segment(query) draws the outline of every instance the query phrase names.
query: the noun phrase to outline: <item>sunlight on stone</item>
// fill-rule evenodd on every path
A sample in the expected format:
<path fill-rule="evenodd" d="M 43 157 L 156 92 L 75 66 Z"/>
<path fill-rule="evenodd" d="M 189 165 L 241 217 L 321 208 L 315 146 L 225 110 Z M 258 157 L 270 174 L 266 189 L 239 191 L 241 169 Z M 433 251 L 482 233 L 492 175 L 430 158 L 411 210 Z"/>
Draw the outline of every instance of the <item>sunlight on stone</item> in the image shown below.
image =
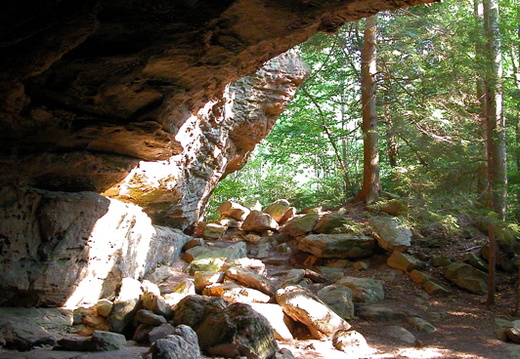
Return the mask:
<path fill-rule="evenodd" d="M 110 204 L 108 212 L 96 222 L 88 238 L 88 262 L 83 270 L 80 281 L 65 304 L 65 308 L 74 308 L 79 304 L 95 304 L 102 293 L 104 284 L 108 280 L 115 280 L 110 276 L 117 275 L 138 278 L 144 275 L 150 246 L 156 235 L 156 231 L 149 218 L 141 211 L 140 207 L 110 199 Z M 131 265 L 129 270 L 125 273 L 119 273 L 118 266 L 122 255 L 125 261 L 133 261 L 136 265 Z M 140 233 L 135 239 L 138 243 L 130 244 L 131 233 Z"/>
<path fill-rule="evenodd" d="M 326 306 L 320 305 L 322 306 L 316 304 L 318 303 L 314 300 L 301 295 L 297 295 L 294 299 L 293 305 L 296 307 L 306 310 L 312 309 L 312 315 L 319 318 L 323 318 L 327 316 L 329 312 Z"/>

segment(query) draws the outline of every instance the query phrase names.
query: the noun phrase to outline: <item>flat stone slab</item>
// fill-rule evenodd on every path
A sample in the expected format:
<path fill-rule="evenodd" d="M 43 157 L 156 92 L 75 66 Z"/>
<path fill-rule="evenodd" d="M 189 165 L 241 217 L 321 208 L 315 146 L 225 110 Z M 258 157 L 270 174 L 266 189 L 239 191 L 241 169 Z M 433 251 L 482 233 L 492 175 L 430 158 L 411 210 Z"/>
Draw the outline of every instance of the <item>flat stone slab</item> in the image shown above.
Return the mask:
<path fill-rule="evenodd" d="M 348 233 L 341 234 L 318 234 L 308 235 L 300 241 L 298 246 L 300 250 L 310 253 L 319 258 L 340 258 L 355 259 L 370 256 L 375 248 L 375 241 L 372 237 L 356 235 Z"/>

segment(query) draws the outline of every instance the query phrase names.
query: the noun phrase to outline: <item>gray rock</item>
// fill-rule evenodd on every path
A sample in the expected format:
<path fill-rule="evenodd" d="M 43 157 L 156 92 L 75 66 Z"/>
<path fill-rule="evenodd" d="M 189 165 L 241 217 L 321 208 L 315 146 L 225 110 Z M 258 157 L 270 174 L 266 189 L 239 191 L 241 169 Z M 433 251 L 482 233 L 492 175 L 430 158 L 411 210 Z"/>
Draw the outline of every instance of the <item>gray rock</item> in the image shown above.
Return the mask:
<path fill-rule="evenodd" d="M 96 313 L 100 316 L 104 318 L 108 318 L 112 310 L 113 306 L 113 302 L 107 299 L 101 299 L 95 304 Z"/>
<path fill-rule="evenodd" d="M 224 272 L 216 271 L 207 271 L 203 272 L 197 271 L 193 274 L 194 280 L 193 282 L 195 287 L 195 291 L 199 293 L 206 287 L 214 284 L 223 282 L 225 276 Z M 194 292 L 189 294 L 195 294 Z"/>
<path fill-rule="evenodd" d="M 401 270 L 405 272 L 409 272 L 418 267 L 420 261 L 416 258 L 411 255 L 403 253 L 398 251 L 394 251 L 387 261 L 387 265 L 390 267 Z"/>
<path fill-rule="evenodd" d="M 2 306 L 76 306 L 80 303 L 95 304 L 99 298 L 114 297 L 123 277 L 140 278 L 153 270 L 160 263 L 171 264 L 178 260 L 183 245 L 190 238 L 178 230 L 153 225 L 150 219 L 138 206 L 101 196 L 92 192 L 69 193 L 34 190 L 21 190 L 13 194 L 6 193 L 7 188 L 3 187 L 0 199 L 0 232 L 9 239 L 3 245 L 4 253 L 10 253 L 0 257 L 2 268 L 0 272 L 0 292 L 7 294 L 0 298 Z M 26 295 L 30 290 L 31 296 Z"/>
<path fill-rule="evenodd" d="M 256 289 L 265 294 L 271 297 L 274 296 L 276 289 L 272 283 L 267 278 L 256 273 L 250 270 L 243 268 L 235 267 L 231 267 L 226 272 L 226 277 L 233 280 L 238 283 L 250 288 Z"/>
<path fill-rule="evenodd" d="M 357 308 L 356 315 L 366 320 L 376 322 L 384 322 L 400 320 L 406 318 L 406 314 L 400 311 L 398 311 L 381 304 L 373 304 L 371 305 L 364 305 Z"/>
<path fill-rule="evenodd" d="M 384 299 L 384 290 L 382 281 L 369 278 L 360 278 L 347 276 L 336 282 L 336 284 L 342 285 L 350 288 L 353 292 L 353 302 L 363 302 L 369 304 L 376 303 Z"/>
<path fill-rule="evenodd" d="M 302 216 L 296 217 L 287 222 L 284 226 L 281 231 L 284 234 L 289 236 L 296 237 L 303 236 L 312 231 L 317 222 L 319 218 L 319 214 L 316 212 L 311 212 Z"/>
<path fill-rule="evenodd" d="M 384 217 L 374 217 L 370 219 L 370 224 L 376 233 L 376 238 L 380 246 L 385 249 L 391 251 L 397 250 L 398 251 L 402 251 L 411 245 L 412 232 L 406 225 L 397 219 L 392 217 Z"/>
<path fill-rule="evenodd" d="M 298 246 L 300 250 L 310 253 L 319 258 L 342 258 L 353 259 L 366 257 L 372 254 L 375 247 L 375 241 L 372 237 L 355 235 L 346 233 L 344 234 L 319 234 L 309 235 L 300 240 Z"/>
<path fill-rule="evenodd" d="M 103 331 L 99 331 L 95 330 L 92 336 L 91 340 L 93 351 L 108 351 L 121 350 L 126 344 L 126 339 L 122 334 Z"/>
<path fill-rule="evenodd" d="M 154 343 L 158 340 L 166 337 L 174 333 L 174 328 L 172 325 L 168 324 L 163 324 L 159 326 L 154 328 L 149 332 L 148 337 L 149 342 L 153 344 Z"/>
<path fill-rule="evenodd" d="M 484 272 L 487 272 L 488 268 L 487 264 L 481 256 L 475 253 L 467 253 L 466 258 L 465 257 L 464 262 L 469 264 L 478 269 Z"/>
<path fill-rule="evenodd" d="M 302 281 L 305 276 L 305 271 L 306 270 L 302 269 L 292 268 L 294 269 L 291 269 L 287 272 L 281 285 L 281 287 L 283 287 L 287 285 L 295 285 Z"/>
<path fill-rule="evenodd" d="M 336 313 L 342 318 L 346 320 L 351 319 L 354 317 L 353 293 L 351 289 L 347 287 L 339 285 L 329 285 L 319 290 L 317 294 L 320 299 L 325 303 Z"/>
<path fill-rule="evenodd" d="M 413 327 L 420 332 L 427 333 L 432 333 L 438 330 L 430 323 L 423 319 L 419 317 L 412 317 L 408 319 L 408 323 Z"/>
<path fill-rule="evenodd" d="M 266 318 L 256 312 L 248 304 L 236 303 L 229 304 L 222 299 L 213 297 L 189 296 L 184 299 L 175 307 L 174 324 L 184 324 L 193 328 L 198 336 L 199 344 L 202 350 L 211 356 L 235 357 L 244 356 L 248 358 L 266 358 L 272 356 L 278 349 L 273 330 Z"/>
<path fill-rule="evenodd" d="M 438 267 L 447 266 L 453 262 L 453 259 L 448 256 L 441 254 L 439 255 L 434 255 L 432 258 L 432 264 L 434 267 Z"/>
<path fill-rule="evenodd" d="M 318 221 L 313 230 L 315 233 L 329 234 L 339 229 L 342 230 L 344 229 L 346 225 L 350 224 L 351 222 L 347 220 L 343 214 L 338 212 L 331 212 L 333 213 L 328 213 L 322 216 Z"/>
<path fill-rule="evenodd" d="M 511 341 L 517 344 L 520 344 L 520 320 L 516 320 L 508 324 L 504 332 L 507 338 Z"/>
<path fill-rule="evenodd" d="M 335 348 L 349 355 L 349 358 L 357 358 L 364 357 L 370 353 L 371 349 L 363 335 L 358 332 L 354 330 L 340 330 L 335 333 L 332 339 L 332 343 Z"/>
<path fill-rule="evenodd" d="M 455 262 L 445 268 L 444 274 L 447 279 L 454 284 L 461 288 L 465 289 L 471 293 L 480 294 L 485 294 L 487 291 L 487 274 L 477 269 L 470 265 L 460 262 Z"/>
<path fill-rule="evenodd" d="M 433 280 L 426 280 L 422 285 L 425 291 L 430 295 L 436 297 L 443 297 L 451 294 L 451 291 L 447 288 Z"/>
<path fill-rule="evenodd" d="M 300 286 L 296 285 L 294 286 L 287 286 L 276 291 L 276 299 L 287 315 L 296 321 L 304 324 L 309 330 L 314 338 L 319 339 L 332 336 L 337 330 L 347 330 L 352 326 L 331 309 L 322 301 L 308 290 Z"/>
<path fill-rule="evenodd" d="M 228 228 L 228 226 L 217 223 L 207 223 L 205 226 L 204 233 L 203 235 L 205 239 L 210 239 L 217 240 L 222 238 L 226 232 Z"/>
<path fill-rule="evenodd" d="M 0 328 L 0 335 L 5 343 L 5 348 L 14 349 L 21 351 L 28 351 L 34 347 L 43 345 L 56 346 L 57 344 L 57 340 L 55 336 L 39 326 L 22 323 L 2 322 Z"/>
<path fill-rule="evenodd" d="M 152 344 L 150 351 L 152 355 L 152 359 L 202 359 L 198 343 L 193 343 L 180 335 L 169 335 L 163 339 L 159 339 Z"/>
<path fill-rule="evenodd" d="M 390 326 L 386 327 L 381 327 L 381 334 L 382 334 L 393 339 L 399 343 L 405 344 L 412 345 L 416 344 L 417 340 L 415 336 L 410 332 L 404 328 L 399 326 Z"/>
<path fill-rule="evenodd" d="M 143 293 L 141 296 L 142 306 L 147 309 L 158 315 L 162 316 L 168 319 L 172 317 L 172 310 L 170 306 L 166 303 L 164 299 L 161 295 L 160 291 L 157 285 L 150 282 L 146 280 L 144 280 L 142 285 L 143 289 Z"/>
<path fill-rule="evenodd" d="M 269 322 L 275 331 L 275 335 L 276 339 L 281 340 L 290 340 L 294 339 L 292 334 L 289 328 L 286 323 L 286 318 L 284 313 L 282 307 L 277 304 L 267 303 L 250 303 L 251 307 L 257 312 L 265 317 Z"/>
<path fill-rule="evenodd" d="M 247 257 L 247 247 L 245 242 L 237 242 L 225 248 L 212 249 L 207 247 L 196 247 L 189 250 L 186 252 L 194 254 L 194 258 L 187 269 L 188 272 L 192 275 L 197 271 L 219 271 L 224 266 L 226 262 L 242 258 Z"/>
<path fill-rule="evenodd" d="M 272 359 L 295 359 L 295 358 L 290 350 L 286 348 L 283 348 L 278 351 L 277 351 Z"/>
<path fill-rule="evenodd" d="M 160 315 L 158 315 L 149 310 L 145 309 L 142 309 L 136 312 L 135 319 L 138 321 L 143 324 L 148 324 L 154 326 L 159 326 L 163 324 L 166 324 L 166 318 Z"/>
<path fill-rule="evenodd" d="M 124 331 L 125 327 L 130 324 L 135 314 L 139 308 L 140 298 L 142 294 L 141 283 L 135 279 L 129 278 L 124 278 L 121 287 L 120 292 L 114 303 L 111 314 L 109 318 L 110 328 L 112 332 L 120 333 Z"/>
<path fill-rule="evenodd" d="M 203 295 L 220 297 L 230 302 L 238 302 L 250 304 L 253 303 L 266 303 L 271 300 L 271 296 L 265 294 L 255 289 L 244 287 L 233 282 L 226 282 L 221 284 L 216 284 L 206 287 L 202 292 Z"/>
<path fill-rule="evenodd" d="M 147 343 L 149 340 L 149 334 L 151 330 L 152 330 L 157 326 L 146 324 L 142 324 L 138 325 L 134 332 L 134 334 L 132 338 L 135 342 L 140 343 Z"/>

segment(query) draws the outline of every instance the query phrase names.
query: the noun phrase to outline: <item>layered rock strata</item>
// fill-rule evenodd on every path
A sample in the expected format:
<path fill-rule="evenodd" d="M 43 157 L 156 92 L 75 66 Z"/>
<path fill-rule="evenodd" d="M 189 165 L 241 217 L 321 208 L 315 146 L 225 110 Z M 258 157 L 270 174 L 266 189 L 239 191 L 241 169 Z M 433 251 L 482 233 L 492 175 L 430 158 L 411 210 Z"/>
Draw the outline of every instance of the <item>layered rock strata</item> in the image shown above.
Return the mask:
<path fill-rule="evenodd" d="M 154 1 L 88 0 L 79 5 L 73 0 L 45 0 L 29 6 L 10 0 L 0 4 L 0 161 L 0 185 L 19 183 L 52 190 L 75 191 L 93 191 L 141 205 L 160 223 L 186 228 L 197 218 L 214 186 L 223 175 L 240 168 L 252 147 L 267 134 L 274 118 L 281 112 L 289 95 L 302 80 L 302 67 L 293 62 L 295 72 L 288 71 L 280 77 L 272 72 L 286 66 L 278 59 L 261 77 L 270 78 L 271 83 L 262 89 L 267 91 L 250 103 L 243 99 L 245 107 L 238 109 L 229 102 L 232 97 L 238 98 L 246 83 L 228 87 L 228 84 L 256 71 L 268 60 L 282 53 L 319 31 L 332 32 L 345 22 L 371 15 L 378 11 L 423 3 L 431 0 L 407 0 L 325 1 L 291 0 L 280 1 L 228 0 L 216 2 L 205 0 Z"/>

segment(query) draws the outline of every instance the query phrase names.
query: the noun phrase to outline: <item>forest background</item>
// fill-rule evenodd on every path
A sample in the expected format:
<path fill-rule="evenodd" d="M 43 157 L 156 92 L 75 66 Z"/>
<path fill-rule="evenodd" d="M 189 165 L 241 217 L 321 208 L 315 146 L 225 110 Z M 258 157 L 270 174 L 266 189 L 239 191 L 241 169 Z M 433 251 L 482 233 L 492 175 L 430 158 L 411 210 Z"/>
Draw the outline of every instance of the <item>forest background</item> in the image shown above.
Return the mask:
<path fill-rule="evenodd" d="M 486 47 L 490 35 L 485 31 L 477 10 L 478 1 L 447 0 L 442 3 L 377 14 L 377 39 L 376 104 L 380 180 L 384 198 L 386 194 L 398 195 L 406 202 L 409 216 L 420 226 L 438 227 L 444 231 L 459 232 L 469 223 L 482 224 L 492 217 L 485 203 L 486 181 L 486 136 L 481 111 L 482 95 L 477 88 L 492 66 L 479 50 Z M 212 197 L 208 211 L 209 219 L 221 202 L 231 200 L 250 206 L 257 202 L 266 205 L 283 197 L 299 209 L 320 205 L 329 208 L 336 208 L 350 202 L 359 192 L 363 182 L 363 144 L 361 90 L 361 58 L 366 20 L 347 24 L 334 34 L 319 33 L 295 48 L 313 71 L 270 134 L 255 150 L 244 168 L 222 180 Z M 520 235 L 520 59 L 520 8 L 515 0 L 499 0 L 498 36 L 503 72 L 498 80 L 503 96 L 507 173 L 507 216 L 506 227 Z"/>

